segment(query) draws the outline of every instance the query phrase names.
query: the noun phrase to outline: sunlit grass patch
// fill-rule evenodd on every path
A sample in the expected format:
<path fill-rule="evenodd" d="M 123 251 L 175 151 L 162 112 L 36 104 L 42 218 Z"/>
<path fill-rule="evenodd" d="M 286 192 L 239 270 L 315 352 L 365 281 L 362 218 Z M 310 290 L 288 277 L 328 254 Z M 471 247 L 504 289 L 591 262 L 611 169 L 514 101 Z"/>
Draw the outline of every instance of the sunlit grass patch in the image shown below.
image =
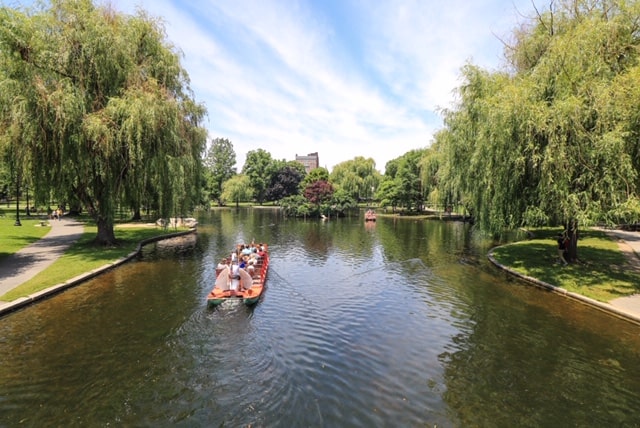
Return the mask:
<path fill-rule="evenodd" d="M 161 228 L 151 228 L 143 226 L 139 228 L 123 227 L 116 227 L 116 236 L 119 245 L 112 247 L 106 247 L 98 246 L 93 242 L 97 233 L 97 227 L 93 225 L 85 225 L 83 235 L 57 260 L 53 264 L 30 280 L 24 283 L 0 297 L 1 301 L 12 301 L 18 298 L 26 296 L 54 285 L 62 283 L 81 274 L 89 272 L 124 257 L 136 249 L 138 244 L 143 240 L 157 236 L 175 232 L 175 230 L 165 230 Z"/>
<path fill-rule="evenodd" d="M 578 262 L 565 267 L 558 263 L 556 236 L 560 229 L 534 229 L 534 238 L 494 249 L 494 257 L 497 261 L 521 274 L 535 278 L 555 286 L 601 301 L 606 302 L 618 297 L 631 295 L 640 292 L 640 275 L 628 269 L 628 262 L 623 253 L 619 250 L 617 242 L 603 232 L 592 230 L 581 231 L 578 242 Z"/>
<path fill-rule="evenodd" d="M 15 212 L 15 208 L 6 208 L 6 205 L 0 209 L 0 243 L 0 259 L 7 257 L 22 248 L 38 240 L 50 231 L 50 227 L 41 225 L 42 219 L 35 216 L 20 216 L 20 222 L 23 226 L 15 226 L 16 219 Z"/>

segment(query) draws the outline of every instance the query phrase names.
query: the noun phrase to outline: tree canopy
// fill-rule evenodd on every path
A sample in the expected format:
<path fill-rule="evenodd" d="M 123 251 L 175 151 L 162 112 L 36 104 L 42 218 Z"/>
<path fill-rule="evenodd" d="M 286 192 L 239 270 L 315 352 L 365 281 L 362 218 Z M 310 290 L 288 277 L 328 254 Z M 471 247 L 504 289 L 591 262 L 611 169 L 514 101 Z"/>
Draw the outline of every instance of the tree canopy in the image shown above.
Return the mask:
<path fill-rule="evenodd" d="M 266 191 L 266 198 L 270 201 L 277 201 L 282 199 L 299 193 L 299 186 L 305 175 L 304 165 L 296 161 L 291 161 L 287 162 L 281 161 L 274 161 L 274 170 L 271 175 L 269 184 Z"/>
<path fill-rule="evenodd" d="M 330 182 L 323 180 L 317 180 L 306 187 L 304 191 L 304 195 L 307 200 L 311 203 L 319 207 L 329 202 L 334 192 L 333 187 Z"/>
<path fill-rule="evenodd" d="M 217 200 L 218 205 L 222 205 L 222 187 L 223 183 L 233 177 L 236 173 L 236 155 L 232 143 L 228 139 L 216 138 L 212 142 L 204 161 L 204 165 L 206 170 L 208 196 L 210 200 Z"/>
<path fill-rule="evenodd" d="M 582 223 L 629 221 L 639 221 L 640 116 L 639 103 L 640 66 L 638 62 L 640 35 L 639 28 L 640 2 L 592 0 L 576 0 L 571 2 L 552 2 L 549 10 L 538 14 L 514 32 L 513 43 L 505 48 L 511 71 L 488 72 L 472 65 L 466 65 L 462 71 L 464 83 L 458 90 L 458 104 L 454 109 L 444 112 L 445 128 L 436 138 L 440 166 L 439 181 L 448 185 L 447 194 L 454 194 L 466 203 L 483 229 L 495 232 L 524 225 L 569 222 L 572 218 Z"/>
<path fill-rule="evenodd" d="M 306 175 L 300 184 L 302 192 L 311 184 L 317 181 L 321 180 L 325 181 L 329 181 L 329 172 L 326 168 L 322 167 L 318 167 L 313 169 Z"/>
<path fill-rule="evenodd" d="M 250 199 L 254 191 L 252 187 L 250 178 L 244 174 L 237 174 L 232 177 L 223 184 L 222 193 L 221 197 L 222 201 L 234 201 L 237 209 L 240 201 L 246 201 Z"/>
<path fill-rule="evenodd" d="M 364 159 L 361 155 L 351 160 L 343 162 L 335 166 L 332 170 L 330 176 L 331 181 L 336 188 L 345 192 L 348 196 L 354 200 L 359 201 L 369 200 L 373 198 L 374 191 L 378 186 L 381 180 L 381 175 L 375 168 L 375 161 L 371 158 Z"/>
<path fill-rule="evenodd" d="M 273 169 L 273 160 L 270 153 L 263 149 L 258 149 L 247 152 L 246 160 L 242 172 L 248 176 L 253 190 L 253 196 L 258 202 L 260 205 L 265 200 L 268 186 L 270 182 Z"/>
<path fill-rule="evenodd" d="M 390 205 L 395 208 L 399 206 L 409 210 L 414 209 L 421 210 L 425 197 L 422 185 L 420 167 L 420 162 L 425 152 L 425 149 L 416 149 L 408 152 L 397 158 L 387 162 L 385 175 L 375 195 L 382 205 Z"/>
<path fill-rule="evenodd" d="M 121 203 L 137 204 L 152 193 L 154 207 L 161 216 L 180 215 L 191 209 L 198 196 L 198 186 L 206 134 L 200 124 L 206 110 L 192 98 L 187 74 L 180 64 L 180 57 L 168 41 L 160 23 L 141 12 L 134 16 L 120 14 L 108 6 L 94 6 L 90 0 L 56 0 L 46 9 L 26 12 L 7 7 L 0 8 L 0 148 L 13 156 L 18 173 L 30 175 L 39 200 L 48 202 L 50 195 L 59 202 L 77 199 L 94 217 L 98 226 L 97 241 L 104 244 L 114 244 L 113 221 L 116 206 Z"/>

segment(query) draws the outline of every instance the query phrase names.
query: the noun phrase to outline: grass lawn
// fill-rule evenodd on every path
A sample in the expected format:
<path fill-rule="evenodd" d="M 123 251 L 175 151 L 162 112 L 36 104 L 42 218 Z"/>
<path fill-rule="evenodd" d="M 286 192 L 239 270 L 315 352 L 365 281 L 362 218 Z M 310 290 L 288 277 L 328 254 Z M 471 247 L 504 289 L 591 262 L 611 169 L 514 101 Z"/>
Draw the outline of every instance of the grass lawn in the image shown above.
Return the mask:
<path fill-rule="evenodd" d="M 0 209 L 0 260 L 12 254 L 22 248 L 38 240 L 50 231 L 50 226 L 41 226 L 41 221 L 47 217 L 43 217 L 35 216 L 25 216 L 21 211 L 20 218 L 21 226 L 15 226 L 15 205 L 8 207 L 4 203 Z"/>
<path fill-rule="evenodd" d="M 494 249 L 494 258 L 500 263 L 520 273 L 599 301 L 606 302 L 618 297 L 628 296 L 640 292 L 640 275 L 627 267 L 628 263 L 624 254 L 619 250 L 617 242 L 601 231 L 589 230 L 581 230 L 578 245 L 578 263 L 563 266 L 557 262 L 557 250 L 556 235 L 562 230 L 546 228 L 532 230 L 534 238 Z"/>
<path fill-rule="evenodd" d="M 156 236 L 176 232 L 175 228 L 166 230 L 161 228 L 149 227 L 141 224 L 138 228 L 129 224 L 120 226 L 116 225 L 115 234 L 120 246 L 108 248 L 97 246 L 92 242 L 97 233 L 97 225 L 86 224 L 84 228 L 84 235 L 75 243 L 53 264 L 30 280 L 0 297 L 1 301 L 11 301 L 63 282 L 81 274 L 85 273 L 117 260 L 135 250 L 137 246 L 142 240 Z M 4 239 L 0 247 L 0 252 L 4 252 Z M 180 228 L 177 230 L 188 230 Z"/>

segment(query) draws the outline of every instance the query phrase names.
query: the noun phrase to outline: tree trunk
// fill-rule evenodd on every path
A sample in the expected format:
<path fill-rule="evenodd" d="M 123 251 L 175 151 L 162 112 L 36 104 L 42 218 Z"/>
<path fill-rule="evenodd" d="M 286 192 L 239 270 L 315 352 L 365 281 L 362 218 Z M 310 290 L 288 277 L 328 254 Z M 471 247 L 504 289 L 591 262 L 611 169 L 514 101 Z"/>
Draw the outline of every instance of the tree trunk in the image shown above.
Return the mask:
<path fill-rule="evenodd" d="M 98 229 L 96 239 L 95 237 L 95 242 L 100 245 L 105 246 L 113 246 L 117 244 L 116 238 L 115 238 L 113 221 L 111 221 L 105 218 L 99 217 L 96 220 Z"/>
<path fill-rule="evenodd" d="M 132 221 L 139 221 L 142 219 L 141 212 L 140 208 L 138 206 L 136 209 L 135 207 L 134 213 L 132 219 Z"/>
<path fill-rule="evenodd" d="M 577 220 L 570 220 L 567 224 L 565 229 L 567 232 L 567 236 L 569 240 L 567 251 L 568 256 L 566 261 L 570 263 L 575 263 L 577 260 L 577 242 L 579 237 L 578 230 Z"/>
<path fill-rule="evenodd" d="M 82 212 L 82 207 L 80 203 L 70 203 L 68 214 L 70 216 L 79 216 Z"/>

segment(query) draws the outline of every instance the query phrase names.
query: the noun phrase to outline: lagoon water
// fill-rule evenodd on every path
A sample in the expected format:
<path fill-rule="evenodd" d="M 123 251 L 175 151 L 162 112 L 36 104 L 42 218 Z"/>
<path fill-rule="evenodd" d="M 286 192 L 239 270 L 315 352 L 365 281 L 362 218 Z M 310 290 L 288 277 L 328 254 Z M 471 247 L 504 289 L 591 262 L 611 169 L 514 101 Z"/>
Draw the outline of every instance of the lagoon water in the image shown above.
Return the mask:
<path fill-rule="evenodd" d="M 202 214 L 196 235 L 148 246 L 136 260 L 52 298 L 0 319 L 0 427 L 30 426 L 241 427 L 459 427 L 640 426 L 640 328 L 600 312 L 508 278 L 485 260 L 490 245 L 474 237 L 466 223 L 380 218 L 376 224 L 364 224 L 362 217 L 327 221 L 286 219 L 271 209 L 229 209 Z M 205 299 L 215 279 L 214 265 L 240 241 L 269 242 L 271 261 L 265 296 L 253 309 L 232 303 L 208 310 Z"/>

